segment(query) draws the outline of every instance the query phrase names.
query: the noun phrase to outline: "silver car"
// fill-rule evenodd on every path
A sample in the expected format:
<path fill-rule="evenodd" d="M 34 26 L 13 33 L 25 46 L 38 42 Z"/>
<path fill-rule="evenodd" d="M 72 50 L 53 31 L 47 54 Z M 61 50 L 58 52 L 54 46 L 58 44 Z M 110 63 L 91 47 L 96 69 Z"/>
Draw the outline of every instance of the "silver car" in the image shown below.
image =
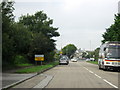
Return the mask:
<path fill-rule="evenodd" d="M 68 65 L 69 63 L 68 57 L 66 56 L 62 56 L 59 61 L 59 65 L 64 64 Z"/>

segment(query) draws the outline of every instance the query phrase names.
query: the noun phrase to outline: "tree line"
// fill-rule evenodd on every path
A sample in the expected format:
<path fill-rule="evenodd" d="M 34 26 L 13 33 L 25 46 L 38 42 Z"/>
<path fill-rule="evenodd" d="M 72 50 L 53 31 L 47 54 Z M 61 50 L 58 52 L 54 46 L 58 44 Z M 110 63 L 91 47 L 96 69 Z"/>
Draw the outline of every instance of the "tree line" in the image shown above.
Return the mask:
<path fill-rule="evenodd" d="M 18 22 L 15 22 L 15 17 L 13 13 L 13 12 L 15 9 L 13 6 L 15 2 L 11 1 L 13 2 L 2 2 L 1 5 L 2 11 L 1 9 L 2 15 L 2 59 L 3 67 L 4 67 L 11 64 L 12 65 L 14 65 L 18 63 L 23 63 L 27 62 L 34 63 L 34 55 L 37 54 L 44 54 L 45 56 L 45 61 L 48 62 L 52 61 L 55 53 L 54 50 L 56 49 L 55 46 L 55 42 L 57 42 L 53 39 L 51 38 L 60 36 L 59 32 L 56 31 L 59 29 L 52 26 L 53 22 L 53 19 L 50 19 L 47 15 L 47 14 L 42 11 L 39 11 L 32 15 L 26 14 L 28 15 L 23 15 L 20 17 Z"/>

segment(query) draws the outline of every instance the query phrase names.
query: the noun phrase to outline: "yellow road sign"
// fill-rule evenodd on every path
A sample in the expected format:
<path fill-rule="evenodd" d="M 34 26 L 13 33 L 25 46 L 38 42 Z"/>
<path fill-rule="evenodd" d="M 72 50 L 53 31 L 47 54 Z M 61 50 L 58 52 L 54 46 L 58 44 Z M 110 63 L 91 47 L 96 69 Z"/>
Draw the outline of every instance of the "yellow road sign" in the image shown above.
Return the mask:
<path fill-rule="evenodd" d="M 44 55 L 35 55 L 35 61 L 44 61 Z"/>

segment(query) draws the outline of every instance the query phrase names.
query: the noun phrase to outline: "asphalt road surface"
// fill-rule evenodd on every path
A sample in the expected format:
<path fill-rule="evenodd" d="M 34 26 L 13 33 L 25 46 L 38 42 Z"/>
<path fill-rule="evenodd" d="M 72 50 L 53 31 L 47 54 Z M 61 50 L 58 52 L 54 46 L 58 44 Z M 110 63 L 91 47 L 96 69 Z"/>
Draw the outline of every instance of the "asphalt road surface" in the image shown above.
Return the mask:
<path fill-rule="evenodd" d="M 69 65 L 59 65 L 47 71 L 36 77 L 32 78 L 32 79 L 22 83 L 14 87 L 15 88 L 118 88 L 118 72 L 111 71 L 107 71 L 99 70 L 97 65 L 91 64 L 84 61 L 79 61 L 77 62 L 70 62 Z M 44 76 L 44 78 L 42 79 L 40 78 Z"/>

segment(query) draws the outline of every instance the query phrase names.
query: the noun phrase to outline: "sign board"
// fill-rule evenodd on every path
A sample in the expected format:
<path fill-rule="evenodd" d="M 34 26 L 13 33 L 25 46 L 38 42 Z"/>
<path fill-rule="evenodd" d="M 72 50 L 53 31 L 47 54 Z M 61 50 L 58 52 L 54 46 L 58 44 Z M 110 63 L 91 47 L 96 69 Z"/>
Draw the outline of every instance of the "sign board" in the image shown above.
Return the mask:
<path fill-rule="evenodd" d="M 44 55 L 35 55 L 35 61 L 44 61 Z"/>
<path fill-rule="evenodd" d="M 60 50 L 60 54 L 63 54 L 62 50 L 61 52 Z"/>

